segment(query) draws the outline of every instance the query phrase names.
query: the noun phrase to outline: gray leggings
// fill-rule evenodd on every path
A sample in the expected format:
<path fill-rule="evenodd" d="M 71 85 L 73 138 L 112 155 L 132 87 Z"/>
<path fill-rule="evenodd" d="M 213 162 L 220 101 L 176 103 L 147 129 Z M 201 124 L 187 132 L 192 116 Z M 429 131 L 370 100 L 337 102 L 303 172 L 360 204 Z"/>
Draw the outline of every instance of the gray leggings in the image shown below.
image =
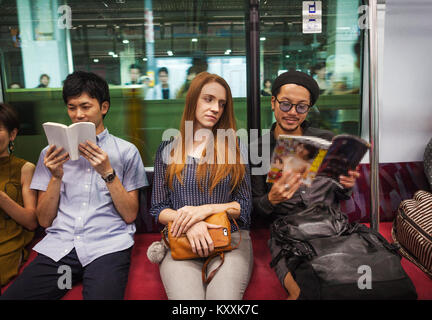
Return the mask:
<path fill-rule="evenodd" d="M 233 243 L 237 243 L 241 232 L 242 239 L 239 248 L 229 252 L 225 252 L 225 262 L 208 285 L 203 284 L 202 279 L 202 267 L 205 259 L 179 260 L 173 260 L 169 249 L 160 265 L 160 273 L 168 299 L 173 300 L 241 300 L 249 282 L 251 276 L 253 265 L 253 255 L 251 238 L 247 229 L 232 233 L 232 239 Z M 216 258 L 211 261 L 207 270 L 207 275 L 220 264 L 220 258 Z"/>

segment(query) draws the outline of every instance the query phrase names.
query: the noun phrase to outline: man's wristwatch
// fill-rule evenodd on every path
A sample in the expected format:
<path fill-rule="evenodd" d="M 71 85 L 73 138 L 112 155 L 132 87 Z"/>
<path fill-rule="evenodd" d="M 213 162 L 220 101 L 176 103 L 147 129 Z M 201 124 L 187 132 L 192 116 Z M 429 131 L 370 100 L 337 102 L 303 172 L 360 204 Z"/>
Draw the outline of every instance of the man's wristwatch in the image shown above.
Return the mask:
<path fill-rule="evenodd" d="M 104 176 L 101 176 L 103 180 L 107 183 L 109 183 L 113 182 L 116 176 L 115 170 L 113 168 L 113 171 Z"/>

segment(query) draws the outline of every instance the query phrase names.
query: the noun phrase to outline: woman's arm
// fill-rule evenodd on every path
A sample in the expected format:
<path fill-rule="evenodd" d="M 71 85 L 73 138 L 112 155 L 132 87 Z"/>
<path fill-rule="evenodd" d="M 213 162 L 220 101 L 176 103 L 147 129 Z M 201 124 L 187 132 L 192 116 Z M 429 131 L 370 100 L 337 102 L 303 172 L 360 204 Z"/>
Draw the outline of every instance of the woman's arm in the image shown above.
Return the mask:
<path fill-rule="evenodd" d="M 19 224 L 23 226 L 28 230 L 32 230 L 36 229 L 37 225 L 37 220 L 35 212 L 36 206 L 37 192 L 30 189 L 30 185 L 35 168 L 35 166 L 31 163 L 27 162 L 21 169 L 21 179 L 22 193 L 24 205 L 23 207 L 11 199 L 7 194 L 0 190 L 0 207 L 14 220 Z"/>
<path fill-rule="evenodd" d="M 186 206 L 176 211 L 172 210 L 174 212 L 167 212 L 165 217 L 172 220 L 167 220 L 168 222 L 173 220 L 171 231 L 175 238 L 179 236 L 183 233 L 186 233 L 189 229 L 191 227 L 198 222 L 204 220 L 208 217 L 216 213 L 226 211 L 229 215 L 235 219 L 239 218 L 241 211 L 241 205 L 236 201 L 220 204 L 209 204 L 198 206 Z"/>
<path fill-rule="evenodd" d="M 170 195 L 169 188 L 166 181 L 166 173 L 167 165 L 163 161 L 163 156 L 164 148 L 168 146 L 170 143 L 165 141 L 160 144 L 155 156 L 153 181 L 152 186 L 151 204 L 150 213 L 155 219 L 155 221 L 165 225 L 169 222 L 174 220 L 176 211 L 172 209 L 172 205 Z"/>
<path fill-rule="evenodd" d="M 236 218 L 243 227 L 249 228 L 251 222 L 252 200 L 251 182 L 250 171 L 249 165 L 245 165 L 245 174 L 243 179 L 237 187 L 233 191 L 231 195 L 231 200 L 239 203 L 240 207 L 240 211 L 237 218 Z"/>
<path fill-rule="evenodd" d="M 164 209 L 159 213 L 158 220 L 161 224 L 166 225 L 170 222 L 174 221 L 177 211 L 170 208 L 165 208 L 167 209 Z"/>

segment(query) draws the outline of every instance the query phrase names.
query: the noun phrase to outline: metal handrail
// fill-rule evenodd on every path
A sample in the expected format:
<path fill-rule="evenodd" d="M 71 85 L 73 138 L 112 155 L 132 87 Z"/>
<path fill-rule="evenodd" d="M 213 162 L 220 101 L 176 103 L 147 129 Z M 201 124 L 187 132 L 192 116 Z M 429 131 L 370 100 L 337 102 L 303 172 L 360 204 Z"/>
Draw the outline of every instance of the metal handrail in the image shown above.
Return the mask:
<path fill-rule="evenodd" d="M 259 29 L 260 22 L 259 17 L 259 0 L 245 0 L 247 10 L 246 15 L 246 43 L 247 47 L 246 54 L 247 65 L 249 66 L 247 69 L 247 120 L 249 129 L 258 129 L 258 133 L 260 134 L 260 89 L 260 52 Z"/>
<path fill-rule="evenodd" d="M 378 87 L 378 68 L 377 64 L 378 54 L 377 29 L 377 0 L 368 0 L 368 4 L 369 8 L 368 13 L 368 20 L 369 60 L 369 65 L 368 69 L 369 73 L 369 135 L 371 147 L 369 152 L 370 168 L 370 210 L 371 228 L 376 231 L 379 231 L 380 207 L 379 202 L 379 110 Z"/>

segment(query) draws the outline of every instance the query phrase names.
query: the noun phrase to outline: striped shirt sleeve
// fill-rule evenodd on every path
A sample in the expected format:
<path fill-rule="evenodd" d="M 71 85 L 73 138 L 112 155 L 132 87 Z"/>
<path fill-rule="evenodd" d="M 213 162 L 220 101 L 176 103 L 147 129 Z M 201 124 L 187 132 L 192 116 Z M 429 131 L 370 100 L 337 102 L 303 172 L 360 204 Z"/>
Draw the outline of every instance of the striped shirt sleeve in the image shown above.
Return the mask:
<path fill-rule="evenodd" d="M 171 201 L 170 192 L 167 184 L 165 178 L 167 165 L 163 161 L 163 151 L 168 142 L 162 142 L 158 149 L 155 157 L 153 182 L 150 213 L 154 218 L 157 223 L 159 222 L 159 215 L 162 210 L 169 208 L 173 208 Z"/>

